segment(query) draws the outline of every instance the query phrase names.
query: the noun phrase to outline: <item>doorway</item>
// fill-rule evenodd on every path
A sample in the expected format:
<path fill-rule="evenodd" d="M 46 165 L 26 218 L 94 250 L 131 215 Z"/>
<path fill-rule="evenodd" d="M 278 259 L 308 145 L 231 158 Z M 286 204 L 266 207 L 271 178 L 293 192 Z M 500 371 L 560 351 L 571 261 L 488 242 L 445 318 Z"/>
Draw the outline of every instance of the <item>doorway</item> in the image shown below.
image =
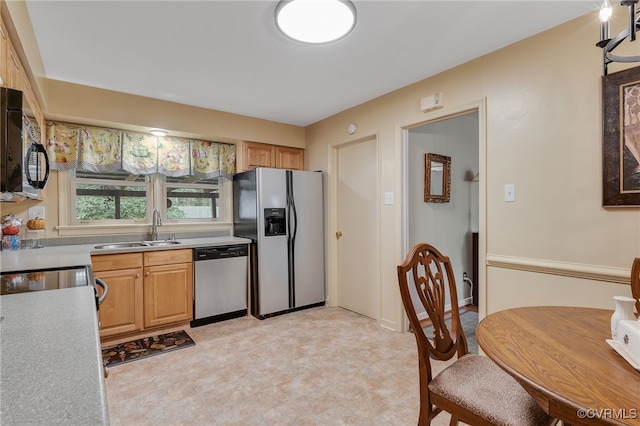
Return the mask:
<path fill-rule="evenodd" d="M 335 192 L 336 196 L 335 217 L 336 271 L 336 305 L 377 320 L 379 315 L 378 302 L 379 294 L 378 245 L 378 205 L 377 200 L 378 180 L 377 138 L 375 135 L 334 147 L 335 173 Z"/>
<path fill-rule="evenodd" d="M 450 257 L 456 281 L 459 305 L 478 304 L 478 297 L 472 298 L 473 293 L 477 293 L 479 284 L 476 273 L 478 262 L 477 238 L 480 228 L 480 127 L 478 110 L 472 110 L 453 116 L 445 117 L 413 127 L 407 131 L 404 168 L 405 178 L 405 250 L 420 242 L 426 242 L 434 246 L 443 253 Z M 433 153 L 451 158 L 451 186 L 449 202 L 425 202 L 424 196 L 425 172 L 425 158 L 427 153 Z M 452 301 L 447 300 L 448 310 Z"/>

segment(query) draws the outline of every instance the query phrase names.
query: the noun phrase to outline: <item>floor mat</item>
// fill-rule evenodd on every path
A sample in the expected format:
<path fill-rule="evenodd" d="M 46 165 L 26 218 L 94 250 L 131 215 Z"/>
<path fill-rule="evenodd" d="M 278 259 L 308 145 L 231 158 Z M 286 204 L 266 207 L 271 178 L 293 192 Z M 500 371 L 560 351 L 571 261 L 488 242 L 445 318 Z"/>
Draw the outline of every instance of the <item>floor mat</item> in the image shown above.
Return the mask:
<path fill-rule="evenodd" d="M 103 365 L 108 367 L 160 354 L 195 345 L 195 343 L 191 338 L 183 329 L 179 331 L 142 338 L 102 348 Z"/>

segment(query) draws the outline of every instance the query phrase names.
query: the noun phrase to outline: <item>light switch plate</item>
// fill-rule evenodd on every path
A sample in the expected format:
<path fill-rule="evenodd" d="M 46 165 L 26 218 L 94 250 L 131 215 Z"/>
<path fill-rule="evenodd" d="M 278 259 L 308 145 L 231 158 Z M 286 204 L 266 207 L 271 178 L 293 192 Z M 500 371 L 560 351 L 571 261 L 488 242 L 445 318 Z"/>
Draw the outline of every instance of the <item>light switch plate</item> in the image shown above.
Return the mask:
<path fill-rule="evenodd" d="M 44 206 L 33 206 L 35 207 L 30 207 L 28 210 L 28 218 L 30 219 L 39 218 L 44 219 L 45 217 L 45 210 Z"/>
<path fill-rule="evenodd" d="M 515 184 L 505 184 L 504 189 L 504 198 L 505 202 L 515 202 Z"/>
<path fill-rule="evenodd" d="M 392 192 L 385 192 L 384 195 L 384 204 L 386 205 L 390 205 L 394 204 L 394 193 Z"/>

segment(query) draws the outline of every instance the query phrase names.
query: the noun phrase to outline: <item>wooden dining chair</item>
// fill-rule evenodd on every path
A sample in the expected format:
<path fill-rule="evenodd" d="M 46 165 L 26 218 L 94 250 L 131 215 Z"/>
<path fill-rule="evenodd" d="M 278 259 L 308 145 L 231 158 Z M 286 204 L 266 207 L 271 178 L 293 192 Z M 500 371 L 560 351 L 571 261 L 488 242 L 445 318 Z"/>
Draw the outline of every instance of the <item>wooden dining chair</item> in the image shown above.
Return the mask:
<path fill-rule="evenodd" d="M 631 286 L 632 296 L 636 300 L 635 304 L 637 313 L 640 314 L 640 257 L 634 259 L 634 261 L 632 265 L 631 272 L 630 282 Z"/>
<path fill-rule="evenodd" d="M 472 425 L 501 426 L 526 425 L 546 425 L 556 423 L 536 403 L 530 395 L 511 377 L 486 356 L 468 353 L 466 340 L 461 324 L 457 303 L 452 303 L 450 326 L 445 322 L 445 305 L 448 300 L 457 301 L 456 285 L 450 260 L 430 244 L 420 243 L 412 248 L 401 265 L 397 266 L 398 278 L 402 300 L 417 342 L 419 363 L 420 405 L 418 425 L 430 425 L 433 418 L 443 410 L 451 414 L 451 426 L 459 421 Z M 432 323 L 433 335 L 427 336 L 421 325 L 415 305 L 422 305 Z M 430 359 L 445 361 L 452 359 L 455 355 L 458 359 L 434 377 Z M 411 286 L 415 291 L 413 300 Z"/>

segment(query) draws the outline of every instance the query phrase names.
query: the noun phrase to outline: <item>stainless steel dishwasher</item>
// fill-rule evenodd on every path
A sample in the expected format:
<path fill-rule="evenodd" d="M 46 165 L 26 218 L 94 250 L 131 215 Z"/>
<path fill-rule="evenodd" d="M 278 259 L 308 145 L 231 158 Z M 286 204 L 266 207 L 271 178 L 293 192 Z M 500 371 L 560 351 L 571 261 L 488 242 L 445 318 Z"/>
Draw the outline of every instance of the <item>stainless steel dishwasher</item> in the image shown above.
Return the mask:
<path fill-rule="evenodd" d="M 194 327 L 247 315 L 248 260 L 248 245 L 235 245 L 233 246 L 223 246 L 194 248 L 194 317 L 190 324 Z"/>

